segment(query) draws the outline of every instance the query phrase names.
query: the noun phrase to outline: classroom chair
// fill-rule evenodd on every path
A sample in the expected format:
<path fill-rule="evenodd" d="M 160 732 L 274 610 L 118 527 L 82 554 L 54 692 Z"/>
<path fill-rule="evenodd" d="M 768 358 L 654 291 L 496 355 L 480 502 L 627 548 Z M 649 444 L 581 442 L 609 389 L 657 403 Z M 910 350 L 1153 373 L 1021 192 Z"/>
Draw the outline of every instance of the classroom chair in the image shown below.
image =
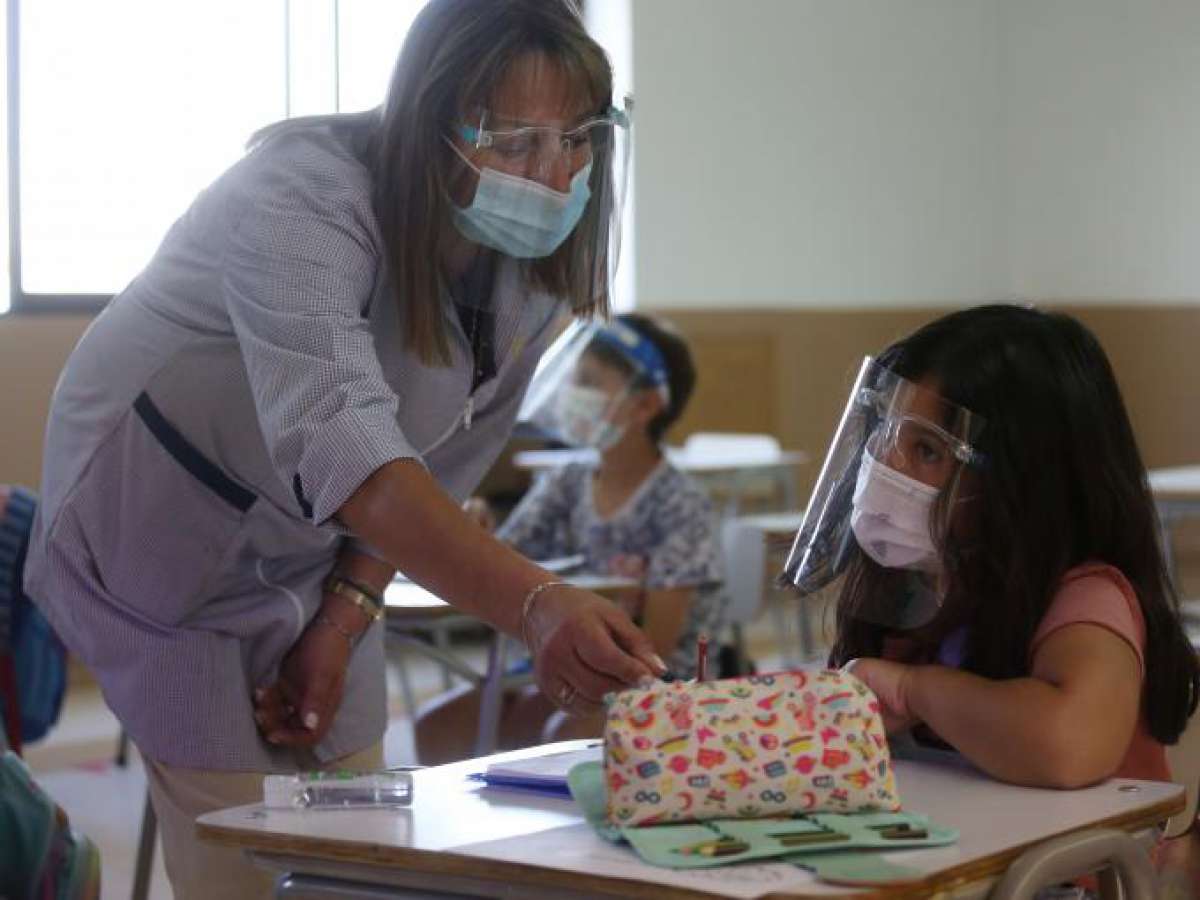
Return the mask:
<path fill-rule="evenodd" d="M 676 461 L 681 468 L 706 485 L 715 503 L 729 515 L 748 509 L 768 510 L 792 507 L 796 501 L 795 474 L 791 465 L 778 464 L 784 455 L 779 442 L 774 436 L 765 433 L 695 432 L 687 438 L 681 448 L 681 455 Z"/>
<path fill-rule="evenodd" d="M 731 629 L 735 649 L 742 664 L 749 661 L 743 629 L 757 620 L 767 605 L 772 616 L 774 629 L 779 641 L 782 666 L 786 668 L 793 664 L 792 656 L 794 648 L 789 637 L 793 629 L 788 628 L 784 602 L 768 603 L 768 560 L 770 553 L 759 517 L 730 517 L 721 523 L 721 547 L 725 573 L 725 585 L 729 602 L 725 618 Z M 816 655 L 815 643 L 807 613 L 800 601 L 793 601 L 799 624 L 800 662 L 804 662 Z"/>
<path fill-rule="evenodd" d="M 1167 748 L 1168 762 L 1173 780 L 1187 790 L 1186 807 L 1168 821 L 1165 833 L 1166 838 L 1176 838 L 1188 831 L 1196 821 L 1200 808 L 1200 711 L 1191 716 L 1183 734 L 1177 744 Z"/>

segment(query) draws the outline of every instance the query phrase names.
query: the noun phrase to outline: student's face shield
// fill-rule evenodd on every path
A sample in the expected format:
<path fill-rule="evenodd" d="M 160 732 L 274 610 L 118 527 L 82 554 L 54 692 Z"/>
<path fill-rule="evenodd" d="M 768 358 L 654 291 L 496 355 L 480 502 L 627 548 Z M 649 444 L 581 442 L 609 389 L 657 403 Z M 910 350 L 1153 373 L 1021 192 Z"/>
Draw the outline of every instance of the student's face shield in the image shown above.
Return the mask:
<path fill-rule="evenodd" d="M 984 463 L 974 444 L 985 422 L 978 416 L 940 396 L 932 386 L 909 381 L 868 358 L 864 360 L 847 401 L 781 579 L 794 585 L 801 597 L 821 591 L 853 567 L 858 577 L 875 583 L 876 591 L 854 614 L 881 625 L 916 628 L 937 613 L 942 582 L 942 550 L 963 482 L 964 471 Z"/>
<path fill-rule="evenodd" d="M 607 323 L 574 321 L 545 354 L 530 384 L 517 419 L 547 439 L 577 447 L 591 447 L 602 451 L 619 440 L 629 423 L 632 402 L 647 392 L 665 408 L 670 398 L 666 363 L 657 347 L 637 331 L 618 321 Z"/>

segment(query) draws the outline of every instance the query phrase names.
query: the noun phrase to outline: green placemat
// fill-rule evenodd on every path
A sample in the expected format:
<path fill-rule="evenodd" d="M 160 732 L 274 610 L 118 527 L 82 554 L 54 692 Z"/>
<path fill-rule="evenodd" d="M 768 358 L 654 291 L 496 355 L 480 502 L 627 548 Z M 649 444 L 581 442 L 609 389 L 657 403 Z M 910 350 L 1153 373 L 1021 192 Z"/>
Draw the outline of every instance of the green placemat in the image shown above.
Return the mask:
<path fill-rule="evenodd" d="M 882 852 L 908 848 L 938 846 L 956 842 L 958 831 L 933 824 L 926 817 L 911 813 L 815 814 L 801 817 L 766 819 L 717 820 L 706 822 L 633 828 L 613 826 L 606 818 L 606 797 L 602 763 L 586 762 L 571 769 L 567 784 L 589 823 L 599 835 L 615 844 L 626 840 L 646 863 L 671 868 L 700 868 L 771 859 L 791 862 L 811 870 L 821 879 L 842 884 L 874 884 L 897 883 L 920 879 L 922 872 L 883 859 Z"/>

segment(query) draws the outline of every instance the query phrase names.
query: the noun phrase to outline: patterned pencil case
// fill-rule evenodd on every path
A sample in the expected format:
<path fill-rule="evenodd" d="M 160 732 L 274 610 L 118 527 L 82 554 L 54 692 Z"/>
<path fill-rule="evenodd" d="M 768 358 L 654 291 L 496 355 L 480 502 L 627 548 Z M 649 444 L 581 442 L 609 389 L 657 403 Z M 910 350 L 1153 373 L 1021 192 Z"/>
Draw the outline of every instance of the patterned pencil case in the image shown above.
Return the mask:
<path fill-rule="evenodd" d="M 788 672 L 719 681 L 665 683 L 618 693 L 609 699 L 605 727 L 604 769 L 608 819 L 613 825 L 626 826 L 829 812 L 894 811 L 900 808 L 888 746 L 876 698 L 867 686 L 847 672 L 826 670 Z"/>

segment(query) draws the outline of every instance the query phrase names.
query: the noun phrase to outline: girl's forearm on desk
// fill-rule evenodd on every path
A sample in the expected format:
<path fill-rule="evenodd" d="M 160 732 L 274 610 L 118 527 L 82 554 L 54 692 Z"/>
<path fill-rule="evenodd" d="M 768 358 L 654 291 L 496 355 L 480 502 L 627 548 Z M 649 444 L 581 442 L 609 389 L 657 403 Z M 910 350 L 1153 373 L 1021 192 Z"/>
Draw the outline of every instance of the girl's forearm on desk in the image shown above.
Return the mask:
<path fill-rule="evenodd" d="M 462 610 L 483 619 L 511 635 L 520 636 L 520 601 L 533 587 L 554 577 L 484 531 L 448 496 L 421 465 L 413 460 L 397 460 L 382 467 L 366 480 L 339 511 L 341 522 L 380 551 L 388 560 L 409 577 Z"/>
<path fill-rule="evenodd" d="M 1035 677 L 995 680 L 941 666 L 913 666 L 907 691 L 908 709 L 982 770 L 1001 780 L 1019 784 L 1055 787 L 1077 787 L 1106 777 L 1113 764 L 1088 741 L 1088 723 L 1078 721 L 1062 689 Z"/>

